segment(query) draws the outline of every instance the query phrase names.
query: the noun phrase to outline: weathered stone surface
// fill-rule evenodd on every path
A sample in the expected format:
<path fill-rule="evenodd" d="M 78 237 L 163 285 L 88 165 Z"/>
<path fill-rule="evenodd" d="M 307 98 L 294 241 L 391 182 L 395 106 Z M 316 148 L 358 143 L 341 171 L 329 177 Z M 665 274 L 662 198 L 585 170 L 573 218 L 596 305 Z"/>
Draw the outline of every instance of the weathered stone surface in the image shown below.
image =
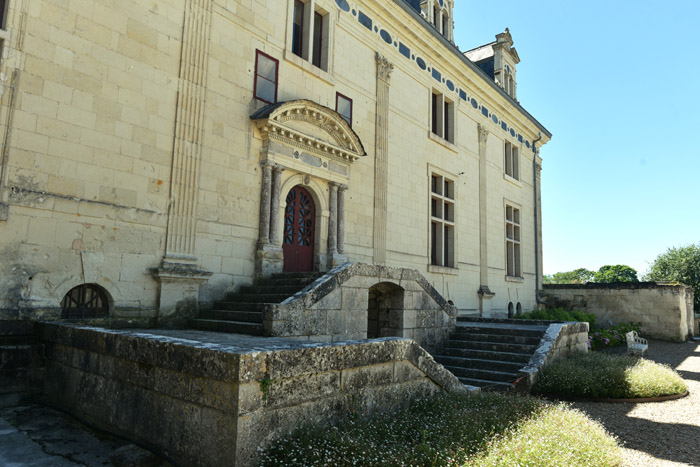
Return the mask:
<path fill-rule="evenodd" d="M 549 284 L 545 285 L 545 291 L 553 305 L 573 308 L 596 315 L 598 325 L 608 325 L 629 322 L 640 322 L 645 336 L 663 340 L 683 341 L 694 334 L 692 297 L 693 293 L 692 288 L 679 284 L 659 284 L 652 282 L 634 283 L 596 284 L 598 283 L 562 285 Z"/>
<path fill-rule="evenodd" d="M 120 331 L 46 323 L 40 325 L 41 334 L 47 339 L 47 377 L 44 391 L 52 402 L 96 426 L 152 447 L 154 451 L 185 465 L 252 465 L 258 446 L 304 422 L 327 422 L 352 410 L 362 413 L 396 409 L 413 399 L 438 391 L 463 391 L 462 384 L 413 341 L 395 338 L 327 344 L 304 344 L 290 340 L 238 337 L 205 339 L 202 335 L 180 331 Z"/>

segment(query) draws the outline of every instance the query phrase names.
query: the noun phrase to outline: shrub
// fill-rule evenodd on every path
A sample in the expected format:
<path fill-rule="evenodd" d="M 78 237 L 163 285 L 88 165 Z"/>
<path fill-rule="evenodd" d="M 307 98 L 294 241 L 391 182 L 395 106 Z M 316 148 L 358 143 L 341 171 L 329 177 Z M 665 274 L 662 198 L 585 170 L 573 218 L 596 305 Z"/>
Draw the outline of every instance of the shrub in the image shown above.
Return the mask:
<path fill-rule="evenodd" d="M 641 323 L 622 323 L 617 325 L 606 328 L 592 328 L 589 332 L 589 337 L 588 342 L 590 350 L 602 350 L 600 349 L 626 345 L 626 338 L 625 334 L 631 331 L 635 331 L 639 333 L 642 327 Z"/>
<path fill-rule="evenodd" d="M 616 465 L 615 463 L 601 464 L 593 462 L 573 464 L 569 462 L 572 450 L 582 459 L 615 458 L 616 448 L 615 440 L 606 435 L 600 426 L 560 404 L 553 405 L 536 398 L 492 393 L 483 393 L 478 395 L 460 394 L 445 394 L 419 401 L 402 411 L 360 419 L 356 416 L 348 418 L 332 426 L 303 427 L 287 438 L 274 441 L 261 455 L 261 466 L 313 466 L 380 465 L 384 466 L 465 465 L 493 465 L 489 452 L 494 451 L 497 459 L 505 452 L 510 456 L 516 455 L 518 445 L 531 445 L 534 451 L 545 450 L 552 460 L 550 465 Z M 524 465 L 548 465 L 527 461 Z M 528 453 L 522 453 L 529 460 Z"/>
<path fill-rule="evenodd" d="M 543 310 L 536 310 L 518 315 L 519 319 L 548 320 L 546 321 L 575 321 L 588 322 L 591 328 L 595 325 L 596 317 L 594 314 L 586 313 L 579 311 L 569 311 L 561 307 L 559 308 L 551 308 Z"/>
<path fill-rule="evenodd" d="M 654 397 L 684 393 L 687 389 L 687 384 L 678 374 L 669 367 L 636 357 L 613 355 L 597 352 L 575 354 L 555 361 L 540 369 L 538 380 L 533 389 L 534 393 L 576 397 L 631 398 Z"/>

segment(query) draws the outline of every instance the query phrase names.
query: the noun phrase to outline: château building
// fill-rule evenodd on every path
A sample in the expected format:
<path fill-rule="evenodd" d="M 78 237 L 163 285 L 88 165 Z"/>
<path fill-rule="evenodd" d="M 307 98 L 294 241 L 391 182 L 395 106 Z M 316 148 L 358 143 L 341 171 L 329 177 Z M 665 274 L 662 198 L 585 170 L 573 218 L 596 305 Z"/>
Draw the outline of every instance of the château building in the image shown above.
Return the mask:
<path fill-rule="evenodd" d="M 0 82 L 0 319 L 82 317 L 142 323 L 189 313 L 260 279 L 284 272 L 325 272 L 348 262 L 416 270 L 463 315 L 502 316 L 536 308 L 542 281 L 542 252 L 539 151 L 552 135 L 518 102 L 516 69 L 520 60 L 507 29 L 492 42 L 464 52 L 454 43 L 454 0 L 195 0 L 111 1 L 7 0 L 2 3 Z"/>

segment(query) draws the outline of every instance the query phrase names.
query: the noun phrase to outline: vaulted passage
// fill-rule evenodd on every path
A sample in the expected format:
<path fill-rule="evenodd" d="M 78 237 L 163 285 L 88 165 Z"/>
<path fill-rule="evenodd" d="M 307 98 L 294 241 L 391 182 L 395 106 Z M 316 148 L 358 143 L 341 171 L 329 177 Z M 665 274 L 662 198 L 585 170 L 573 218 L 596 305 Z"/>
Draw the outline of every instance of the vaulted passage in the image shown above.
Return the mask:
<path fill-rule="evenodd" d="M 392 283 L 384 282 L 372 286 L 369 290 L 367 332 L 367 338 L 374 338 L 395 336 L 399 337 L 403 336 L 404 288 Z"/>

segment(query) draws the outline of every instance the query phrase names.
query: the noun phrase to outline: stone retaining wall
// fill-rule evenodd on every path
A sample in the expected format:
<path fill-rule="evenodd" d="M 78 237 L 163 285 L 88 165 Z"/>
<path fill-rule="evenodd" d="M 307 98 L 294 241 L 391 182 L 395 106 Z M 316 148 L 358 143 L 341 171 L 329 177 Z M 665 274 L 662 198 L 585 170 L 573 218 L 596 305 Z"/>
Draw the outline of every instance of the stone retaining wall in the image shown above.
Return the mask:
<path fill-rule="evenodd" d="M 368 337 L 368 311 L 371 306 L 370 301 L 375 300 L 385 316 L 378 337 L 403 337 L 413 339 L 420 345 L 430 351 L 436 350 L 444 343 L 455 326 L 457 309 L 442 297 L 418 271 L 414 270 L 356 263 L 347 263 L 335 268 L 300 292 L 278 305 L 271 305 L 264 311 L 264 323 L 267 336 L 302 338 L 312 342 L 330 342 L 351 339 L 364 339 Z"/>
<path fill-rule="evenodd" d="M 595 283 L 579 284 L 544 284 L 544 290 L 552 306 L 562 306 L 568 309 L 574 309 L 597 315 L 597 324 L 602 326 L 627 322 L 641 322 L 643 335 L 657 339 L 675 341 L 683 341 L 694 334 L 693 288 L 680 284 L 658 284 L 651 281 L 641 283 L 624 283 L 602 284 Z"/>
<path fill-rule="evenodd" d="M 41 335 L 46 344 L 47 370 L 45 393 L 51 402 L 91 425 L 126 437 L 181 465 L 216 466 L 245 466 L 253 464 L 258 446 L 305 423 L 326 422 L 351 411 L 362 413 L 396 409 L 412 400 L 441 390 L 454 391 L 464 390 L 464 386 L 412 340 L 392 338 L 334 344 L 306 344 L 277 339 L 257 339 L 257 348 L 202 342 L 149 332 L 121 331 L 51 323 L 40 324 Z"/>
<path fill-rule="evenodd" d="M 588 352 L 588 337 L 589 327 L 588 323 L 582 322 L 567 322 L 563 323 L 551 323 L 541 340 L 537 349 L 526 366 L 519 372 L 522 379 L 517 385 L 518 390 L 529 392 L 535 382 L 540 369 L 548 363 L 556 359 L 578 352 Z"/>

